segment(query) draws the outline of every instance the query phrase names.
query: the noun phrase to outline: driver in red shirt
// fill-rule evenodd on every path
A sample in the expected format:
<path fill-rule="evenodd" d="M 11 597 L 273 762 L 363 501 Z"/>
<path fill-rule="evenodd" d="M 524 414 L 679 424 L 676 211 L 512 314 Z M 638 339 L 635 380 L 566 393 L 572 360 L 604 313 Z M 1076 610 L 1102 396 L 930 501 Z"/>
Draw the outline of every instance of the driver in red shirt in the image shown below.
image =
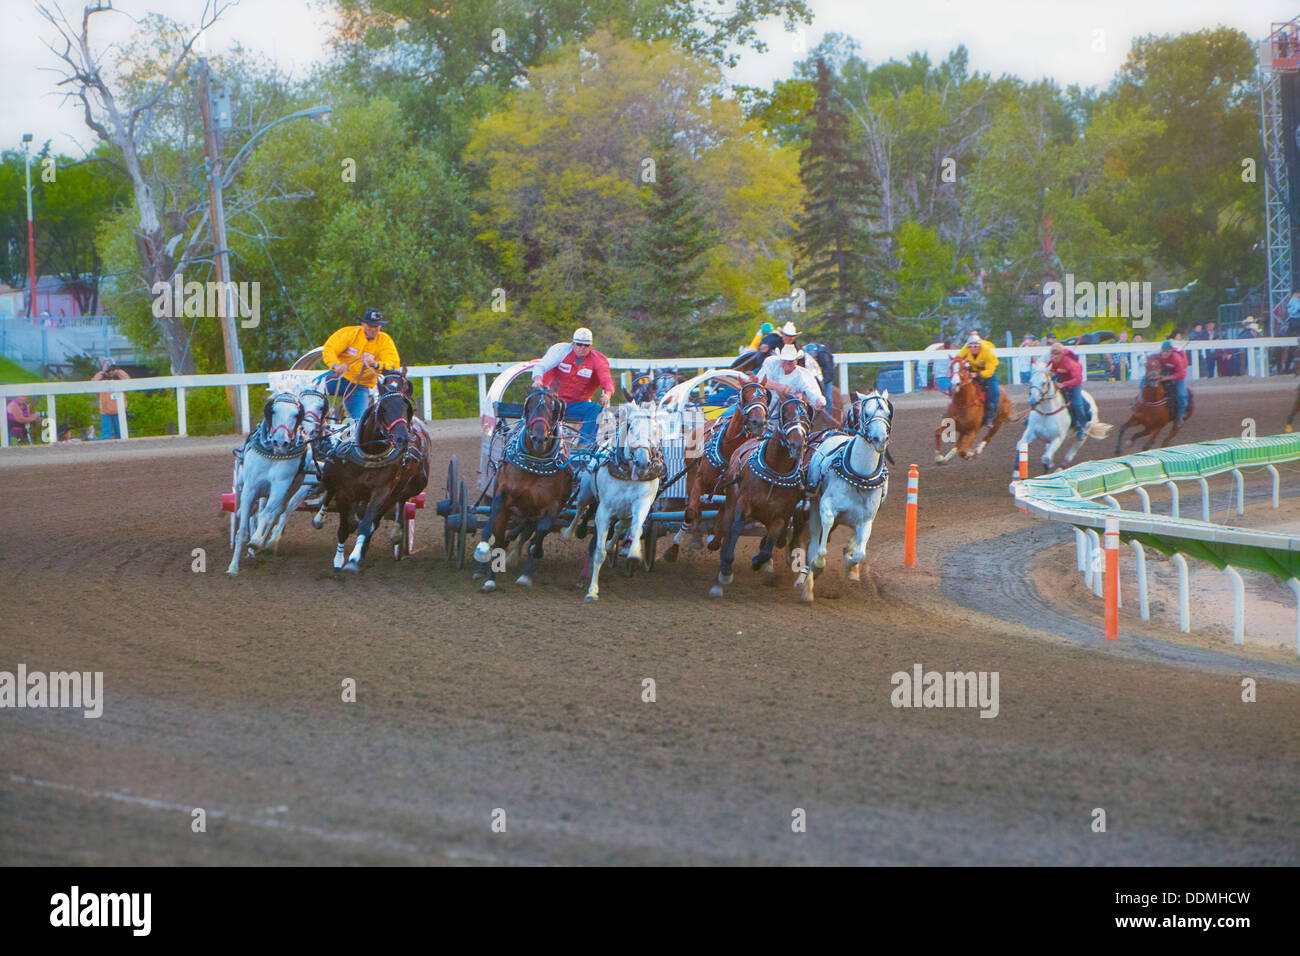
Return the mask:
<path fill-rule="evenodd" d="M 1064 347 L 1059 341 L 1053 343 L 1050 350 L 1049 367 L 1060 390 L 1067 403 L 1072 424 L 1078 437 L 1082 439 L 1088 416 L 1082 394 L 1082 386 L 1084 375 L 1082 364 L 1075 353 Z"/>
<path fill-rule="evenodd" d="M 598 418 L 602 408 L 607 407 L 615 389 L 607 357 L 592 348 L 592 333 L 588 328 L 582 327 L 575 330 L 571 343 L 561 342 L 552 346 L 532 370 L 533 384 L 550 386 L 566 404 L 566 419 L 581 422 L 580 445 L 587 446 L 595 444 Z M 599 389 L 599 402 L 591 400 Z"/>

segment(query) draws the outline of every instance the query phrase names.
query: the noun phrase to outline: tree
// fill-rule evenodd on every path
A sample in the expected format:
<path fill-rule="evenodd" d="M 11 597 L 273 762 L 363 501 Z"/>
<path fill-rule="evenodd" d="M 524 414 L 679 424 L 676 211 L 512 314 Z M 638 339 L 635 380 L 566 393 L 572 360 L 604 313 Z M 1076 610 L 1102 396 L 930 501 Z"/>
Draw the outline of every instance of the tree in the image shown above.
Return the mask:
<path fill-rule="evenodd" d="M 670 137 L 662 137 L 651 153 L 658 158 L 655 182 L 644 189 L 646 222 L 634 244 L 634 262 L 629 265 L 638 272 L 635 282 L 636 295 L 624 312 L 637 326 L 642 346 L 675 355 L 686 353 L 695 342 L 700 315 L 714 298 L 700 293 L 700 282 L 708 265 L 705 254 L 717 241 L 716 231 L 709 227 L 706 214 L 693 184 L 685 175 Z"/>
<path fill-rule="evenodd" d="M 722 75 L 716 66 L 686 54 L 664 41 L 645 43 L 600 34 L 561 52 L 554 61 L 529 72 L 527 86 L 513 93 L 502 110 L 479 121 L 465 156 L 485 182 L 480 234 L 501 263 L 500 282 L 509 300 L 546 329 L 545 337 L 570 334 L 574 321 L 622 324 L 627 332 L 637 332 L 637 318 L 616 314 L 629 303 L 645 261 L 636 246 L 646 216 L 640 190 L 661 159 L 654 145 L 666 129 L 672 132 L 678 169 L 698 196 L 700 212 L 721 240 L 706 252 L 708 264 L 699 279 L 698 295 L 717 298 L 721 313 L 743 312 L 788 291 L 789 234 L 800 196 L 793 152 L 764 139 L 759 124 L 745 119 L 737 103 L 722 97 Z M 500 343 L 508 348 L 520 339 L 513 332 Z"/>
<path fill-rule="evenodd" d="M 800 159 L 800 175 L 807 193 L 795 240 L 799 255 L 798 283 L 805 290 L 809 304 L 820 314 L 821 321 L 841 337 L 855 337 L 872 348 L 880 343 L 881 304 L 885 298 L 886 259 L 881 245 L 882 235 L 874 228 L 880 211 L 880 188 L 872 170 L 849 142 L 847 111 L 833 84 L 831 70 L 822 58 L 817 64 L 817 99 L 808 116 L 808 145 Z M 868 327 L 874 318 L 876 329 Z"/>
<path fill-rule="evenodd" d="M 69 157 L 52 155 L 47 144 L 32 159 L 32 181 L 35 218 L 35 255 L 37 276 L 56 275 L 63 278 L 83 315 L 99 308 L 100 285 L 104 272 L 103 262 L 94 242 L 95 228 L 101 219 L 114 213 L 129 197 L 128 182 L 111 166 L 92 159 L 81 163 Z M 20 151 L 5 152 L 0 168 L 0 278 L 15 288 L 26 287 L 28 272 L 24 157 Z"/>

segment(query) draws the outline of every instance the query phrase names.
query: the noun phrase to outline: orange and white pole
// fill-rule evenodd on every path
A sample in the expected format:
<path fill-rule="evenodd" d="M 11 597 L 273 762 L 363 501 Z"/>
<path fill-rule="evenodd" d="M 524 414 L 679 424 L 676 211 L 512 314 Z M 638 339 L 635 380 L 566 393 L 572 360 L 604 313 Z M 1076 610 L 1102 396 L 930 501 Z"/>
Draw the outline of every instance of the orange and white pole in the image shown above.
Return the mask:
<path fill-rule="evenodd" d="M 1105 640 L 1118 640 L 1119 562 L 1119 527 L 1117 518 L 1109 517 L 1105 518 L 1104 545 L 1105 566 L 1104 570 Z"/>
<path fill-rule="evenodd" d="M 910 464 L 908 476 L 904 555 L 904 567 L 914 567 L 916 558 L 916 542 L 919 472 L 916 464 Z"/>
<path fill-rule="evenodd" d="M 1017 461 L 1016 466 L 1013 472 L 1013 484 L 1017 481 L 1022 481 L 1028 479 L 1028 443 L 1022 440 L 1017 442 Z M 1028 514 L 1027 508 L 1019 505 L 1016 508 L 1023 514 Z"/>

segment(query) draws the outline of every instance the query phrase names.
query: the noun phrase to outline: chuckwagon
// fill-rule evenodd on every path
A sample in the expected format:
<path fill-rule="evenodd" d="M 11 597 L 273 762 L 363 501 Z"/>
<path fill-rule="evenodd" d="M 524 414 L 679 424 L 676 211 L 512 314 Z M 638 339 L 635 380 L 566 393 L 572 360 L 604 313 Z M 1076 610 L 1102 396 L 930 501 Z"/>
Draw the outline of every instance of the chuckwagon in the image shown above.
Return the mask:
<path fill-rule="evenodd" d="M 322 363 L 323 348 L 318 347 L 302 355 L 286 372 L 272 373 L 269 379 L 269 389 L 272 394 L 285 392 L 299 396 L 305 387 L 313 387 L 325 372 Z M 405 516 L 393 515 L 400 532 L 400 539 L 393 545 L 394 557 L 398 560 L 411 553 L 414 545 L 415 513 L 425 507 L 426 494 L 421 492 L 405 503 Z M 220 509 L 230 514 L 229 545 L 234 550 L 237 531 L 238 493 L 244 457 L 236 450 L 232 479 L 232 491 L 221 495 Z M 314 453 L 308 453 L 303 460 L 302 484 L 306 491 L 296 508 L 297 511 L 316 512 L 320 503 L 312 500 L 318 496 L 313 490 L 319 481 L 318 466 Z M 324 433 L 334 436 L 347 434 L 352 424 L 343 418 L 340 400 L 335 396 L 324 424 Z M 371 401 L 377 396 L 377 389 L 370 388 Z M 260 502 L 254 502 L 254 517 Z"/>
<path fill-rule="evenodd" d="M 664 533 L 679 530 L 684 520 L 687 495 L 687 453 L 699 454 L 689 447 L 698 428 L 724 411 L 738 384 L 734 373 L 711 371 L 682 382 L 660 378 L 655 385 L 670 388 L 657 401 L 661 432 L 660 450 L 665 464 L 665 476 L 643 532 L 645 560 L 653 568 L 657 539 Z M 491 510 L 496 474 L 504 458 L 506 446 L 522 423 L 523 404 L 508 398 L 507 392 L 515 381 L 531 371 L 537 359 L 513 364 L 496 377 L 487 392 L 487 402 L 480 418 L 482 432 L 477 479 L 470 484 L 453 454 L 447 469 L 446 496 L 436 504 L 437 513 L 444 518 L 444 543 L 447 559 L 461 569 L 465 564 L 467 540 L 482 529 Z M 566 421 L 565 431 L 571 446 L 571 460 L 581 467 L 597 449 L 583 446 L 578 440 L 578 425 Z M 617 409 L 606 412 L 601 423 L 602 438 L 610 436 Z M 560 514 L 565 524 L 575 517 L 576 491 Z M 706 500 L 711 509 L 702 514 L 709 521 L 718 514 L 711 499 Z"/>

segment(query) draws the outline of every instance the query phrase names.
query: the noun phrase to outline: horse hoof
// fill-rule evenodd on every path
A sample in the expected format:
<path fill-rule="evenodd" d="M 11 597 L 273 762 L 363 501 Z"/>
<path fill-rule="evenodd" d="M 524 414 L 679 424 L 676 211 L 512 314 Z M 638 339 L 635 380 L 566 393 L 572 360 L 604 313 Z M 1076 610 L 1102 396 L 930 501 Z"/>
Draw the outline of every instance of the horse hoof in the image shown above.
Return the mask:
<path fill-rule="evenodd" d="M 311 523 L 314 529 L 319 530 L 323 528 L 324 522 L 323 518 L 315 516 L 311 519 Z"/>
<path fill-rule="evenodd" d="M 719 584 L 714 584 L 709 591 L 709 597 L 714 598 L 719 598 L 723 596 L 723 587 Z"/>
<path fill-rule="evenodd" d="M 517 578 L 515 583 L 527 587 L 531 587 L 533 583 L 531 578 L 526 575 L 522 575 Z"/>
<path fill-rule="evenodd" d="M 814 601 L 813 595 L 809 593 L 805 590 L 800 596 L 800 603 L 812 604 Z"/>
<path fill-rule="evenodd" d="M 228 569 L 226 572 L 227 575 L 233 577 L 237 577 L 239 573 L 237 569 Z"/>
<path fill-rule="evenodd" d="M 350 560 L 344 565 L 344 569 L 353 573 L 360 573 L 360 567 L 359 562 Z"/>
<path fill-rule="evenodd" d="M 663 559 L 668 562 L 674 562 L 677 560 L 679 553 L 679 546 L 674 543 L 664 552 Z"/>
<path fill-rule="evenodd" d="M 718 580 L 721 584 L 728 585 L 732 583 L 734 578 L 734 574 L 729 573 L 725 574 L 719 574 Z"/>
<path fill-rule="evenodd" d="M 495 591 L 496 587 L 495 581 L 489 579 L 484 584 L 481 590 L 486 593 Z"/>
<path fill-rule="evenodd" d="M 585 596 L 584 601 L 587 602 L 594 602 L 598 600 L 598 595 L 589 593 Z"/>
<path fill-rule="evenodd" d="M 486 542 L 481 542 L 475 548 L 473 554 L 475 560 L 479 563 L 486 563 L 490 560 L 491 554 L 491 550 Z"/>

